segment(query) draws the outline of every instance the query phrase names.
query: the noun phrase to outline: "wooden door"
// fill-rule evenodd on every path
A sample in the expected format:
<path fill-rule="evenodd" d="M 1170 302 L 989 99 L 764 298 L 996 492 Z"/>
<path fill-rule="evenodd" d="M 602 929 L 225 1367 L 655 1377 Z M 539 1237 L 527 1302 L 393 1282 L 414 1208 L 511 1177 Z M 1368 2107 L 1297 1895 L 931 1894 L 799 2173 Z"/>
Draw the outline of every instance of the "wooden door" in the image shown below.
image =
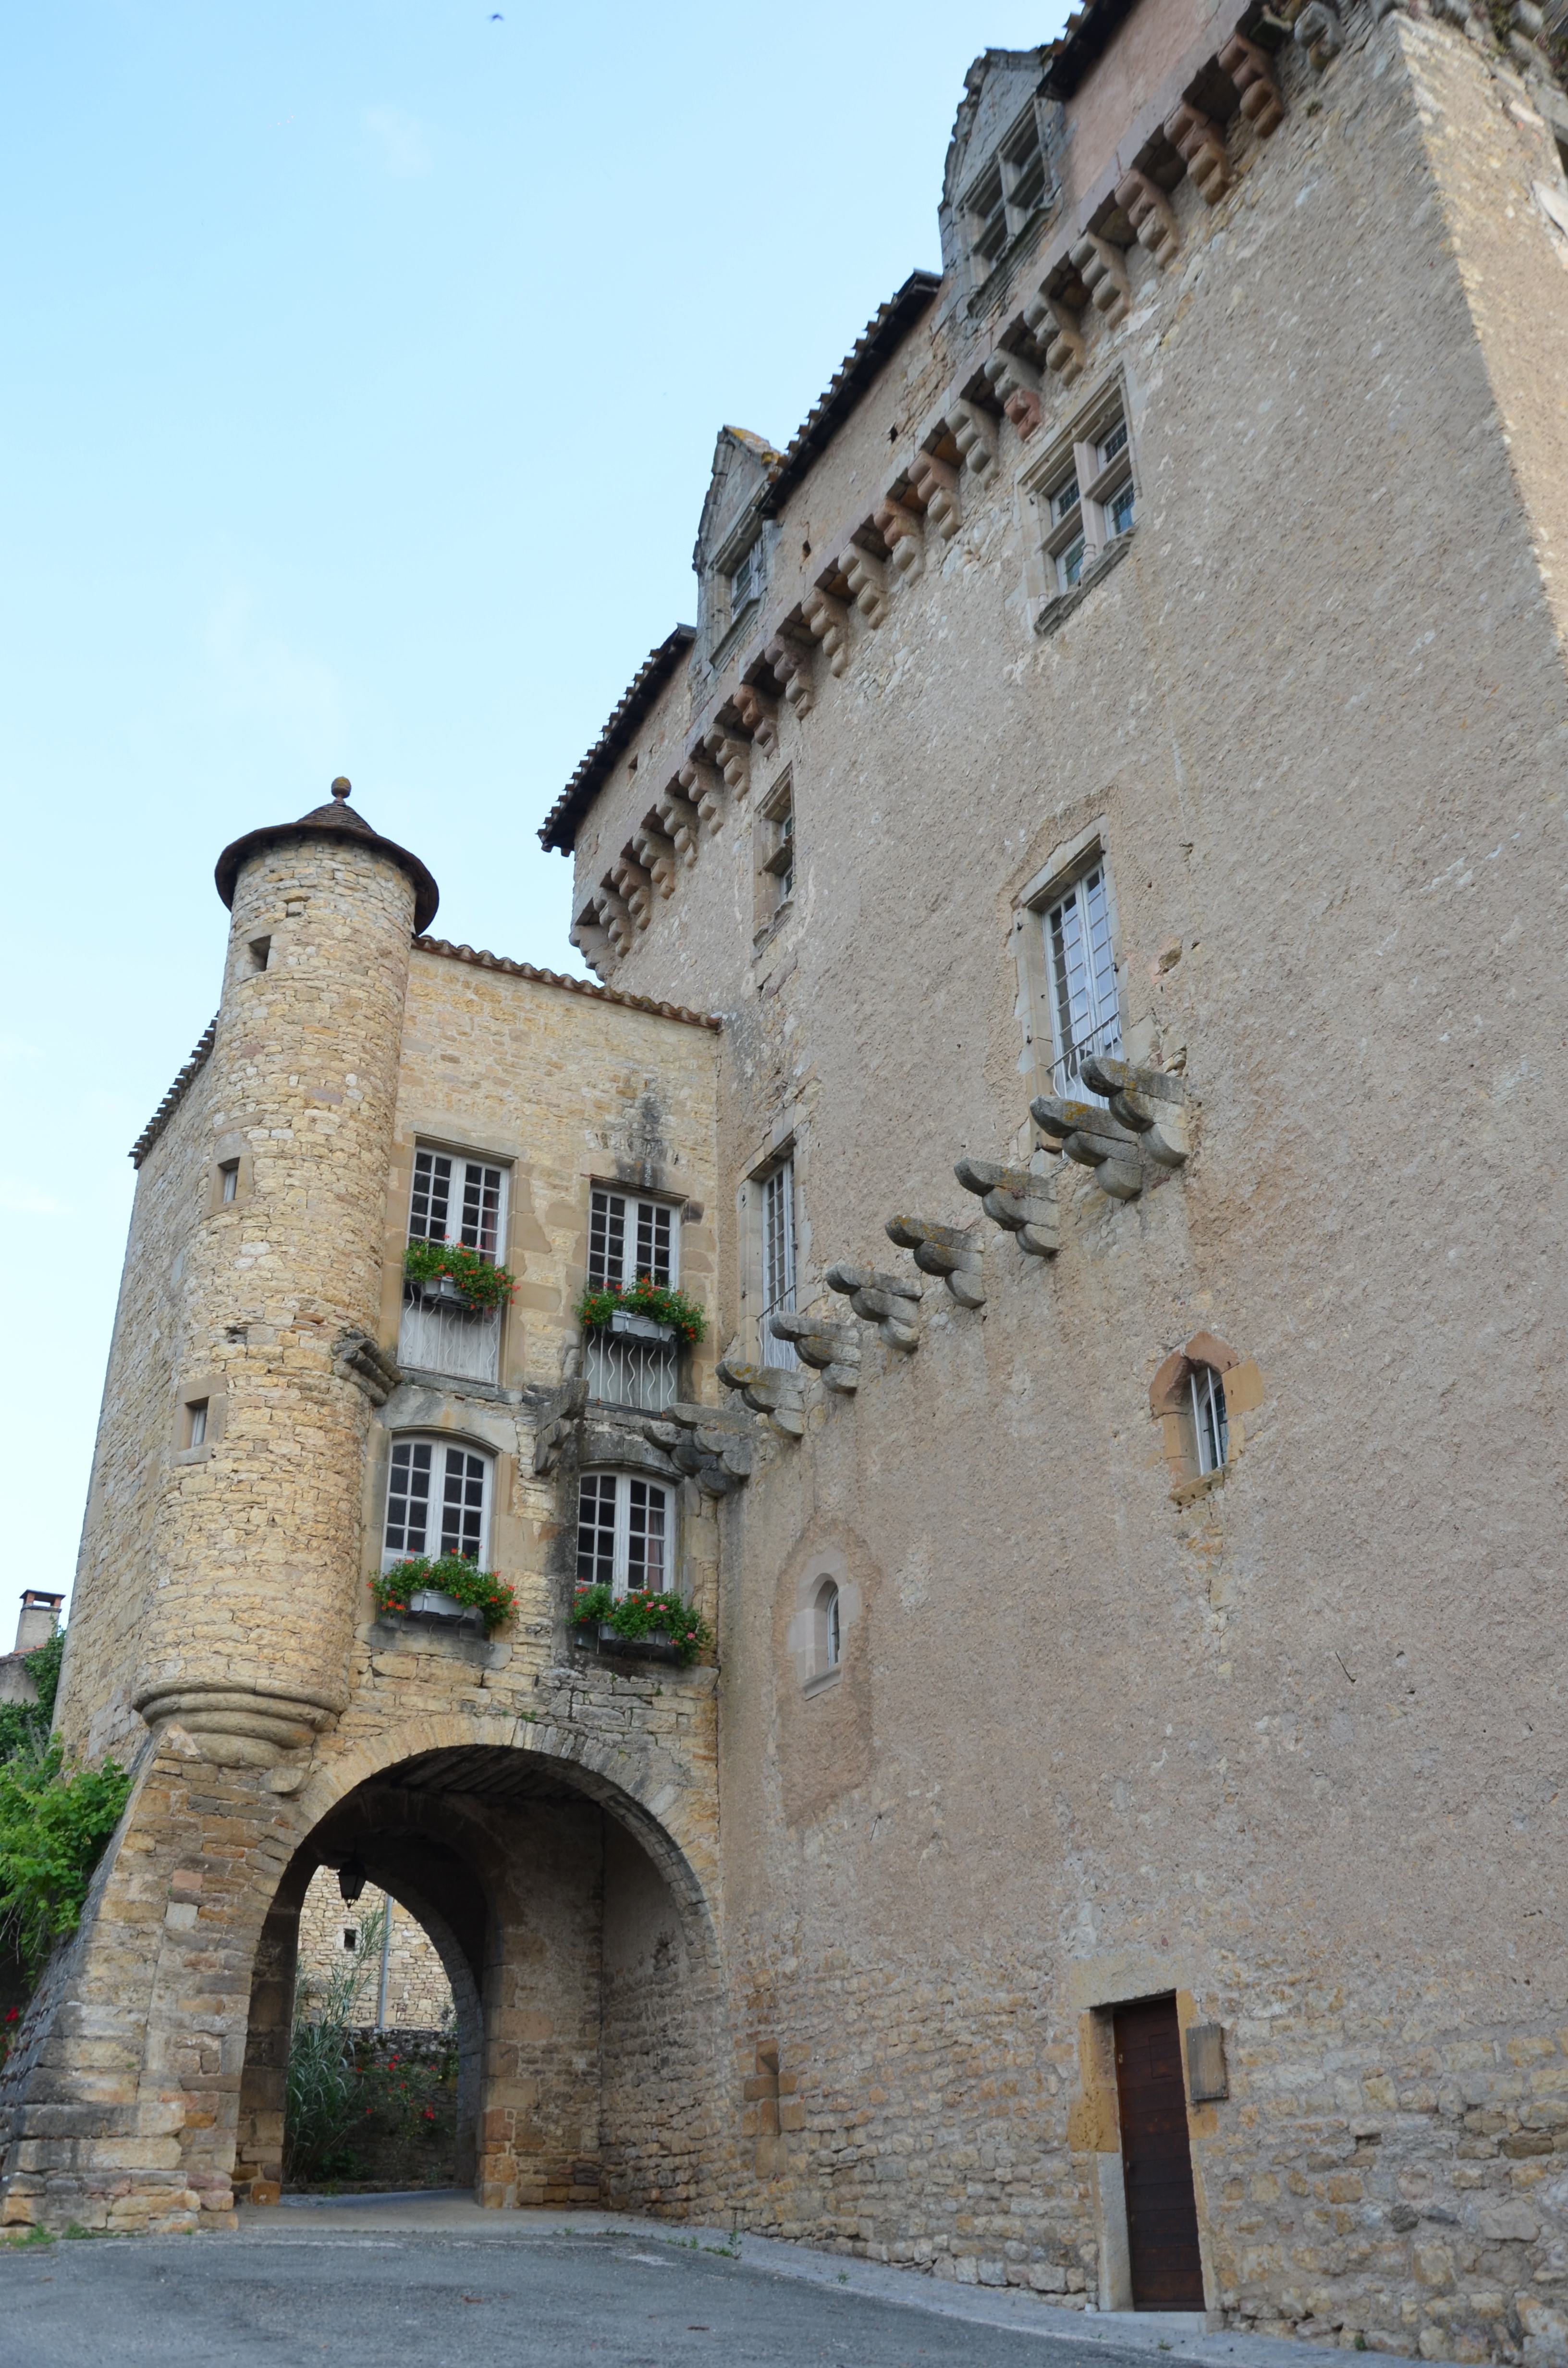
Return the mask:
<path fill-rule="evenodd" d="M 1140 2310 L 1199 2311 L 1205 2308 L 1180 2043 L 1174 1998 L 1131 2004 L 1115 2011 L 1114 2032 L 1133 2307 Z"/>

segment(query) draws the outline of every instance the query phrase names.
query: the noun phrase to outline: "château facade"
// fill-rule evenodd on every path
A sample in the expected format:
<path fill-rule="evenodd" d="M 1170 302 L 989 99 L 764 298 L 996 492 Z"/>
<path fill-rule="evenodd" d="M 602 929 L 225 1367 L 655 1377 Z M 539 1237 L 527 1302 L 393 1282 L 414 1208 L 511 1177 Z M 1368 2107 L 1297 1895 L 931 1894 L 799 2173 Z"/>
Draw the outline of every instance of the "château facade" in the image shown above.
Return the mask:
<path fill-rule="evenodd" d="M 1561 1371 L 1566 1349 L 1561 837 L 1568 783 L 1568 114 L 1538 8 L 1094 0 L 1061 41 L 971 66 L 942 186 L 941 262 L 890 298 L 790 443 L 723 428 L 697 539 L 697 609 L 646 659 L 540 834 L 574 866 L 573 935 L 598 986 L 435 938 L 436 882 L 347 799 L 236 840 L 216 875 L 231 920 L 219 1014 L 137 1147 L 139 1183 L 62 1683 L 67 1748 L 134 1765 L 137 1784 L 75 1940 L 56 1952 L 5 2074 L 5 2215 L 15 2223 L 218 2226 L 279 2192 L 284 2065 L 301 1901 L 323 1866 L 385 1889 L 425 1928 L 451 1985 L 464 2066 L 460 2177 L 497 2208 L 576 2201 L 741 2224 L 1081 2308 L 1205 2310 L 1214 2322 L 1460 2361 L 1568 2358 L 1568 2021 L 1562 1967 Z M 504 1624 L 377 1606 L 390 1562 L 464 1551 L 517 1591 Z M 582 1582 L 677 1592 L 716 1638 L 688 1665 L 573 1617 Z M 517 1278 L 509 1305 L 486 1311 L 404 1271 L 409 1243 L 455 1242 Z M 585 1323 L 582 1295 L 648 1277 L 701 1307 L 699 1341 L 644 1316 Z"/>

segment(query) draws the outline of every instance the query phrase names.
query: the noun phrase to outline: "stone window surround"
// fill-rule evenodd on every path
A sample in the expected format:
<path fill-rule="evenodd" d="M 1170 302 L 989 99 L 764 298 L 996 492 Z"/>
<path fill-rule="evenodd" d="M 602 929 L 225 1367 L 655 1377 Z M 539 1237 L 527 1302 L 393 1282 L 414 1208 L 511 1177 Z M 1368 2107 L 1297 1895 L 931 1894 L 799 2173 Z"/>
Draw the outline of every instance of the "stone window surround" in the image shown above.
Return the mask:
<path fill-rule="evenodd" d="M 708 666 L 714 674 L 722 670 L 746 627 L 755 620 L 766 590 L 768 571 L 767 530 L 755 500 L 748 505 L 711 562 L 712 585 L 723 584 L 724 620 L 721 630 L 712 631 Z M 756 554 L 750 596 L 741 609 L 732 615 L 728 605 L 733 575 L 753 550 Z"/>
<path fill-rule="evenodd" d="M 795 1585 L 796 1609 L 787 1630 L 786 1649 L 793 1657 L 798 1686 L 809 1699 L 833 1690 L 842 1679 L 850 1656 L 852 1634 L 862 1611 L 861 1591 L 851 1577 L 846 1557 L 841 1548 L 828 1547 L 809 1556 Z M 830 1667 L 822 1664 L 819 1601 L 828 1585 L 837 1589 L 840 1628 L 840 1652 L 837 1663 Z"/>
<path fill-rule="evenodd" d="M 979 290 L 1014 252 L 1017 243 L 1051 210 L 1060 192 L 1051 160 L 1042 102 L 1032 94 L 974 171 L 958 203 L 958 211 L 963 222 L 967 258 L 972 290 Z M 1012 201 L 1015 184 L 1008 182 L 1007 172 L 1019 173 L 1018 148 L 1029 130 L 1042 176 L 1041 193 L 1031 207 L 1020 210 Z M 995 204 L 982 213 L 981 188 L 994 176 L 998 183 L 997 197 L 1004 206 L 1004 236 L 991 256 L 981 251 L 980 240 L 985 225 L 995 218 Z"/>
<path fill-rule="evenodd" d="M 1028 608 L 1037 631 L 1053 603 L 1074 597 L 1061 586 L 1051 544 L 1062 541 L 1049 505 L 1051 489 L 1080 462 L 1083 449 L 1096 447 L 1120 419 L 1127 427 L 1125 473 L 1119 453 L 1089 482 L 1078 465 L 1085 546 L 1082 570 L 1086 574 L 1132 529 L 1114 537 L 1105 530 L 1106 520 L 1098 514 L 1107 507 L 1089 492 L 1089 484 L 1115 476 L 1114 494 L 1129 472 L 1137 502 L 1142 497 L 1133 407 L 1124 368 L 1119 361 L 1077 408 L 1072 419 L 1054 437 L 1042 453 L 1018 472 L 1017 483 L 1021 510 L 1034 520 L 1026 530 L 1025 586 Z"/>
<path fill-rule="evenodd" d="M 754 872 L 756 890 L 756 926 L 753 958 L 756 959 L 794 910 L 795 891 L 793 874 L 789 893 L 770 902 L 777 889 L 778 857 L 788 842 L 793 862 L 795 810 L 792 765 L 787 765 L 757 803 L 754 822 Z M 780 832 L 778 825 L 787 811 L 791 825 L 788 836 Z"/>
<path fill-rule="evenodd" d="M 767 1361 L 759 1327 L 765 1302 L 763 1187 L 771 1174 L 788 1161 L 793 1167 L 794 1281 L 796 1305 L 801 1304 L 804 1269 L 806 1229 L 802 1217 L 801 1147 L 791 1113 L 776 1122 L 768 1140 L 747 1167 L 736 1194 L 738 1283 L 741 1310 L 740 1333 L 746 1356 L 758 1365 Z"/>
<path fill-rule="evenodd" d="M 226 1427 L 226 1393 L 223 1374 L 198 1372 L 180 1383 L 176 1390 L 174 1413 L 176 1444 L 171 1460 L 176 1465 L 199 1464 L 210 1459 Z M 207 1408 L 203 1440 L 196 1446 L 189 1443 L 192 1408 L 202 1405 Z"/>
<path fill-rule="evenodd" d="M 441 1393 L 436 1402 L 440 1411 L 431 1411 L 433 1392 L 417 1384 L 422 1417 L 387 1421 L 384 1408 L 375 1410 L 368 1440 L 362 1500 L 363 1577 L 368 1590 L 381 1571 L 392 1449 L 402 1438 L 419 1437 L 467 1448 L 490 1459 L 490 1480 L 486 1548 L 488 1564 L 505 1577 L 508 1575 L 497 1529 L 513 1499 L 517 1464 L 515 1448 L 499 1446 L 496 1440 L 466 1421 L 461 1388 Z M 516 1416 L 512 1406 L 497 1404 L 488 1409 L 503 1419 L 507 1436 L 516 1439 Z M 482 1406 L 488 1406 L 491 1395 L 487 1391 Z M 373 1603 L 368 1616 L 376 1618 Z"/>
<path fill-rule="evenodd" d="M 663 1592 L 686 1594 L 680 1550 L 682 1489 L 677 1480 L 635 1465 L 598 1463 L 583 1465 L 576 1475 L 573 1503 L 573 1543 L 574 1584 L 583 1584 L 577 1564 L 582 1489 L 586 1481 L 611 1478 L 616 1482 L 612 1592 L 617 1600 L 624 1600 L 630 1592 L 631 1505 L 629 1483 L 636 1481 L 662 1493 L 665 1510 Z"/>
<path fill-rule="evenodd" d="M 430 1237 L 412 1233 L 413 1204 L 418 1154 L 426 1152 L 501 1169 L 502 1176 L 502 1203 L 497 1235 L 496 1265 L 509 1264 L 506 1253 L 509 1243 L 512 1212 L 512 1159 L 506 1155 L 460 1144 L 418 1129 L 408 1145 L 407 1180 L 403 1222 L 404 1246 Z M 455 1189 L 453 1204 L 460 1231 L 461 1186 Z M 448 1224 L 452 1222 L 453 1209 L 449 1208 Z"/>
<path fill-rule="evenodd" d="M 1150 1386 L 1150 1416 L 1161 1424 L 1163 1452 L 1170 1474 L 1172 1501 L 1180 1508 L 1222 1486 L 1245 1447 L 1243 1417 L 1262 1404 L 1265 1382 L 1255 1360 L 1241 1358 L 1236 1350 L 1212 1333 L 1203 1329 L 1163 1360 Z M 1207 1367 L 1220 1376 L 1224 1389 L 1229 1436 L 1225 1462 L 1215 1469 L 1202 1472 L 1192 1417 L 1190 1380 L 1194 1367 Z"/>
<path fill-rule="evenodd" d="M 382 1308 L 383 1338 L 395 1343 L 400 1333 L 403 1295 L 403 1259 L 408 1243 L 415 1156 L 420 1148 L 449 1151 L 501 1166 L 506 1172 L 506 1201 L 498 1263 L 516 1269 L 510 1244 L 517 1194 L 512 1190 L 518 1153 L 489 1149 L 441 1134 L 437 1129 L 422 1127 L 416 1121 L 394 1139 L 389 1164 L 385 1224 Z M 498 1372 L 506 1379 L 510 1310 L 502 1307 Z"/>
<path fill-rule="evenodd" d="M 672 1213 L 670 1242 L 671 1262 L 670 1288 L 678 1290 L 681 1263 L 679 1233 L 683 1224 L 696 1221 L 702 1212 L 699 1205 L 683 1198 L 679 1192 L 665 1187 L 629 1184 L 624 1178 L 608 1171 L 589 1170 L 585 1172 L 586 1190 L 584 1200 L 579 1266 L 586 1289 L 591 1237 L 592 1195 L 599 1190 L 618 1195 L 631 1202 L 646 1201 L 668 1207 Z"/>
<path fill-rule="evenodd" d="M 1074 837 L 1059 844 L 1014 895 L 1013 950 L 1018 975 L 1018 1009 L 1024 1038 L 1018 1066 L 1028 1087 L 1026 1101 L 1051 1093 L 1054 1038 L 1051 1022 L 1051 981 L 1044 933 L 1044 915 L 1085 873 L 1102 863 L 1105 869 L 1123 1047 L 1129 1059 L 1141 1057 L 1133 1048 L 1116 890 L 1116 866 L 1111 858 L 1107 819 L 1103 814 Z"/>
<path fill-rule="evenodd" d="M 209 1165 L 208 1215 L 216 1215 L 249 1201 L 254 1193 L 254 1158 L 247 1137 L 236 1131 L 221 1135 L 214 1143 Z M 224 1172 L 232 1167 L 236 1180 L 233 1197 L 226 1201 L 223 1194 Z"/>

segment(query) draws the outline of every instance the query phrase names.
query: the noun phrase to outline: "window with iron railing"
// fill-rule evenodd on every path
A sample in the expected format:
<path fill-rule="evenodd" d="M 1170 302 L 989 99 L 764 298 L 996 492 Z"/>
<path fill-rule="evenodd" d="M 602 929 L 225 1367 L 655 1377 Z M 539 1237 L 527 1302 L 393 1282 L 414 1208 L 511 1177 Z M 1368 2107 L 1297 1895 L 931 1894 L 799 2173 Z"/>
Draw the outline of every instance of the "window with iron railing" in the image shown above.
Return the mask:
<path fill-rule="evenodd" d="M 421 1146 L 415 1153 L 408 1225 L 408 1240 L 461 1244 L 489 1263 L 501 1262 L 507 1213 L 507 1168 L 499 1162 Z M 419 1282 L 405 1279 L 398 1351 L 398 1363 L 413 1369 L 494 1384 L 498 1382 L 502 1316 L 499 1308 L 475 1309 L 467 1305 L 448 1280 Z"/>
<path fill-rule="evenodd" d="M 595 1185 L 591 1190 L 587 1280 L 590 1290 L 626 1288 L 645 1281 L 668 1289 L 678 1284 L 679 1209 L 667 1202 Z M 668 1329 L 644 1317 L 618 1311 L 608 1326 L 591 1328 L 585 1341 L 585 1377 L 589 1396 L 601 1402 L 656 1413 L 677 1397 L 679 1341 Z"/>

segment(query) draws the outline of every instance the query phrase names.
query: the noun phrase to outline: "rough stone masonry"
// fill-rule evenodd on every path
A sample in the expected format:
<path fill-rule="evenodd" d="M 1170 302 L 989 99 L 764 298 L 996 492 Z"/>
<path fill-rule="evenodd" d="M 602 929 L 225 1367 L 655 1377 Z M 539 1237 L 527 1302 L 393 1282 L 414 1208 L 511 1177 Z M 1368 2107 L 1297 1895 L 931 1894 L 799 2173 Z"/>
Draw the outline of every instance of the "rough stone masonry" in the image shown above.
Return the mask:
<path fill-rule="evenodd" d="M 1136 2309 L 1176 2291 L 1225 2323 L 1429 2358 L 1568 2362 L 1568 2007 L 1562 1977 L 1562 964 L 1568 230 L 1562 29 L 1534 6 L 1093 0 L 1060 41 L 970 66 L 940 193 L 941 260 L 882 305 L 792 440 L 724 427 L 698 532 L 696 611 L 639 668 L 540 834 L 574 864 L 574 936 L 599 986 L 431 937 L 436 883 L 340 796 L 226 849 L 217 876 L 232 921 L 219 1015 L 145 1133 L 61 1697 L 69 1748 L 132 1761 L 137 1785 L 76 1938 L 55 1955 L 5 2073 L 7 2220 L 183 2227 L 276 2198 L 300 1910 L 312 1882 L 352 1866 L 421 1924 L 450 1985 L 463 2067 L 459 2172 L 493 2205 L 589 2199 L 736 2223 L 1082 2309 Z M 376 1610 L 415 1450 L 472 1503 L 517 1611 L 500 1629 Z M 657 1568 L 717 1632 L 690 1667 L 573 1619 L 598 1556 L 622 1590 Z M 482 1323 L 404 1281 L 406 1241 L 467 1224 L 517 1281 L 505 1315 Z M 634 1280 L 643 1258 L 703 1309 L 701 1344 L 581 1324 L 584 1284 Z M 1163 2041 L 1160 2197 L 1152 2197 L 1128 2008 Z"/>

